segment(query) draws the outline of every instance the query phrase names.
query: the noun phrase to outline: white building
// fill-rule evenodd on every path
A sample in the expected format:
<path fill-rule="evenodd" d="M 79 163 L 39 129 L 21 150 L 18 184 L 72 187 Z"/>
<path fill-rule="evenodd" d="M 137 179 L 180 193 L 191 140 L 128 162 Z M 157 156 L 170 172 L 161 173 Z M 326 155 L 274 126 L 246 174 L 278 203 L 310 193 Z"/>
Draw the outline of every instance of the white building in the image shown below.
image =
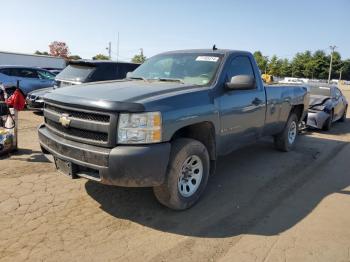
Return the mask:
<path fill-rule="evenodd" d="M 27 54 L 8 52 L 0 51 L 0 66 L 3 65 L 14 65 L 21 66 L 36 67 L 43 68 L 58 69 L 62 69 L 66 67 L 66 63 L 65 59 L 62 58 L 43 55 L 39 55 Z"/>

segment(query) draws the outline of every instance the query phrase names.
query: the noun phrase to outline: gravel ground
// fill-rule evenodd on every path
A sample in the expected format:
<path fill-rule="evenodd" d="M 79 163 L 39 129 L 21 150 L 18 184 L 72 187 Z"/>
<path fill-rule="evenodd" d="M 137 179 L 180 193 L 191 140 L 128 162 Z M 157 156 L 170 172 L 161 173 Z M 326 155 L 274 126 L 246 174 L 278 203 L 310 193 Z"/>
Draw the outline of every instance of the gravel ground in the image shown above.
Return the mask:
<path fill-rule="evenodd" d="M 270 138 L 220 159 L 216 175 L 210 178 L 205 195 L 198 204 L 191 209 L 183 212 L 176 212 L 165 208 L 156 202 L 150 188 L 124 188 L 107 186 L 83 179 L 71 180 L 55 171 L 53 165 L 41 154 L 37 139 L 36 128 L 43 118 L 29 111 L 20 112 L 19 133 L 19 151 L 10 157 L 0 159 L 0 261 L 82 261 L 110 260 L 117 261 L 305 261 L 350 261 L 350 178 L 349 174 L 350 138 L 350 119 L 345 123 L 336 123 L 331 132 L 307 131 L 300 137 L 296 150 L 288 154 L 275 151 Z M 350 91 L 344 91 L 346 95 L 350 102 Z"/>

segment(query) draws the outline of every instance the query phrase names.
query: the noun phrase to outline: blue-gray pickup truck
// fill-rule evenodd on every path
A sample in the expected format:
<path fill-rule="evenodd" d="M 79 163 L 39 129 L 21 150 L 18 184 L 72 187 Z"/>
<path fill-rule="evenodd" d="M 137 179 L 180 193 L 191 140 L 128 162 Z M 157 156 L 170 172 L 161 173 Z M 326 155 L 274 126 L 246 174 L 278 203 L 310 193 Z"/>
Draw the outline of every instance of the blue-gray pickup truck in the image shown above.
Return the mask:
<path fill-rule="evenodd" d="M 176 51 L 159 54 L 149 59 L 124 80 L 108 81 L 58 89 L 45 97 L 44 117 L 45 121 L 38 129 L 40 142 L 43 152 L 52 154 L 57 169 L 73 178 L 82 177 L 106 184 L 129 187 L 153 187 L 156 198 L 165 206 L 179 210 L 188 208 L 197 202 L 204 191 L 210 174 L 214 174 L 216 162 L 219 156 L 227 154 L 264 136 L 273 136 L 276 147 L 283 151 L 290 151 L 297 141 L 299 122 L 306 117 L 309 96 L 307 88 L 302 86 L 265 86 L 262 81 L 258 67 L 251 53 L 242 51 L 212 49 Z"/>

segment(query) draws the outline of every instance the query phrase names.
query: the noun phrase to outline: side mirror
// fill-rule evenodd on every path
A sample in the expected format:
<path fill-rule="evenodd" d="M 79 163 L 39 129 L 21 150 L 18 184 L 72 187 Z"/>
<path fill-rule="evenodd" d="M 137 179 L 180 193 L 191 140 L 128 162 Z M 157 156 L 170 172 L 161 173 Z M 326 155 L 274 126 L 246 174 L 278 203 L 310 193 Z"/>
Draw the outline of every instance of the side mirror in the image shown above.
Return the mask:
<path fill-rule="evenodd" d="M 227 88 L 233 90 L 239 90 L 254 89 L 256 85 L 256 83 L 254 77 L 247 75 L 238 75 L 233 77 L 232 77 L 230 82 L 227 82 L 226 85 Z"/>
<path fill-rule="evenodd" d="M 132 76 L 132 72 L 127 72 L 126 77 L 127 78 L 131 78 Z"/>

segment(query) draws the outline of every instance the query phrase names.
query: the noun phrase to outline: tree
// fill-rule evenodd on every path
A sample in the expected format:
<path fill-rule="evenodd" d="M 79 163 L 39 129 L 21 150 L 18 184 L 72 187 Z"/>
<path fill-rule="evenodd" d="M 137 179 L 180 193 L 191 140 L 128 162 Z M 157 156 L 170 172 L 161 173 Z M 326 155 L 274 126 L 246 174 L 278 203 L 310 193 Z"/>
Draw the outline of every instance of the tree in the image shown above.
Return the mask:
<path fill-rule="evenodd" d="M 253 54 L 255 58 L 259 68 L 262 73 L 265 73 L 265 71 L 267 68 L 268 63 L 268 59 L 267 56 L 263 56 L 261 52 L 259 51 L 255 51 L 257 52 L 253 52 L 255 53 Z"/>
<path fill-rule="evenodd" d="M 273 55 L 269 63 L 268 64 L 268 74 L 275 76 L 279 76 L 281 75 L 280 70 L 281 67 L 283 62 L 282 61 L 281 59 L 277 59 L 279 58 L 275 55 Z"/>
<path fill-rule="evenodd" d="M 70 60 L 78 60 L 83 59 L 78 55 L 72 55 L 67 58 Z"/>
<path fill-rule="evenodd" d="M 69 53 L 69 49 L 66 43 L 65 42 L 53 41 L 49 46 L 50 51 L 50 55 L 64 58 L 68 58 Z"/>
<path fill-rule="evenodd" d="M 94 60 L 109 60 L 109 57 L 105 55 L 101 54 L 98 54 L 93 57 L 91 58 Z"/>
<path fill-rule="evenodd" d="M 144 63 L 145 59 L 146 61 L 146 56 L 142 55 L 144 54 L 138 54 L 140 55 L 136 55 L 132 58 L 132 62 L 135 63 L 140 63 L 140 64 Z"/>
<path fill-rule="evenodd" d="M 345 79 L 350 80 L 350 59 L 346 59 L 348 60 L 343 61 L 342 71 L 342 75 L 341 79 Z"/>
<path fill-rule="evenodd" d="M 288 59 L 283 59 L 281 63 L 280 72 L 280 76 L 283 77 L 287 77 L 292 75 L 291 65 L 290 64 Z"/>
<path fill-rule="evenodd" d="M 34 54 L 39 55 L 48 55 L 46 56 L 50 55 L 48 52 L 44 51 L 45 52 L 41 52 L 38 50 L 36 50 Z"/>
<path fill-rule="evenodd" d="M 328 77 L 328 73 L 330 58 L 328 58 L 323 50 L 318 50 L 313 53 L 314 68 L 314 78 L 319 79 L 327 79 Z"/>

